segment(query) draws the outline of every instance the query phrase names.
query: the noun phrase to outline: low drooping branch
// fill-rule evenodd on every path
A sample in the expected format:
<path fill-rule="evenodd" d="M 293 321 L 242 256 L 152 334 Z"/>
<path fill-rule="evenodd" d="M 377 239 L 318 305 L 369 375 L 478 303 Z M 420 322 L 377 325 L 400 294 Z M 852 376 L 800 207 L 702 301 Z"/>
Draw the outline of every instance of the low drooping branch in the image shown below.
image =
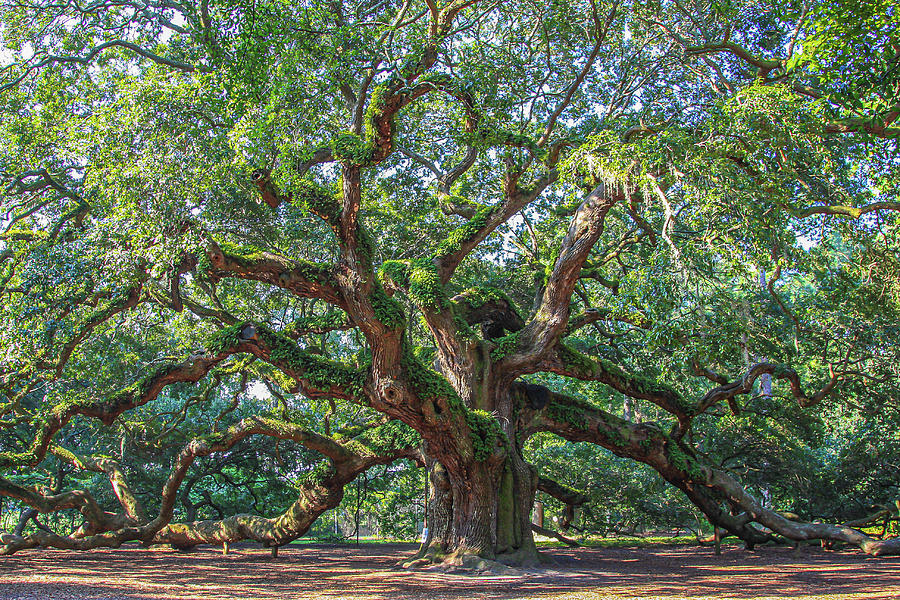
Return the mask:
<path fill-rule="evenodd" d="M 73 490 L 54 494 L 20 485 L 4 478 L 0 478 L 0 495 L 15 499 L 35 509 L 40 513 L 56 512 L 69 509 L 78 510 L 85 519 L 85 526 L 84 531 L 92 533 L 123 528 L 128 524 L 122 516 L 108 512 L 102 509 L 92 494 L 84 490 Z M 41 530 L 35 535 L 44 536 L 56 536 L 51 531 Z M 21 543 L 24 539 L 15 541 Z"/>
<path fill-rule="evenodd" d="M 534 532 L 545 537 L 551 537 L 571 547 L 580 547 L 580 544 L 576 541 L 563 535 L 560 533 L 540 526 L 536 524 L 532 523 L 531 528 Z"/>
<path fill-rule="evenodd" d="M 742 487 L 737 481 L 724 471 L 709 468 L 705 470 L 708 485 L 726 494 L 729 499 L 744 510 L 758 523 L 787 538 L 795 541 L 812 540 L 827 540 L 843 542 L 857 546 L 866 553 L 874 556 L 891 555 L 900 555 L 900 538 L 880 540 L 871 537 L 854 528 L 842 524 L 810 523 L 788 519 L 777 512 L 765 508 Z"/>
<path fill-rule="evenodd" d="M 298 498 L 279 516 L 271 518 L 247 514 L 234 515 L 223 519 L 170 524 L 158 532 L 153 541 L 183 547 L 200 544 L 229 543 L 244 540 L 253 540 L 268 546 L 282 545 L 302 536 L 322 513 L 337 506 L 343 497 L 344 487 L 358 475 L 373 466 L 387 464 L 402 458 L 420 460 L 417 435 L 395 421 L 387 425 L 368 431 L 365 435 L 335 443 L 342 451 L 330 457 L 331 465 L 326 469 L 313 472 L 301 486 Z M 378 439 L 386 433 L 390 444 L 381 439 L 376 447 L 365 447 L 366 440 Z M 294 430 L 294 435 L 281 437 L 305 444 L 304 436 L 295 435 L 300 431 Z M 362 444 L 368 451 L 360 452 L 355 444 Z"/>
<path fill-rule="evenodd" d="M 271 543 L 283 543 L 304 524 L 307 529 L 315 517 L 309 520 L 307 512 L 318 510 L 324 503 L 340 501 L 343 485 L 370 466 L 387 463 L 402 457 L 418 459 L 418 436 L 409 428 L 395 421 L 364 431 L 361 435 L 339 442 L 296 424 L 268 417 L 258 416 L 244 419 L 226 430 L 190 441 L 175 460 L 172 470 L 162 489 L 159 513 L 153 520 L 140 525 L 109 519 L 90 494 L 80 491 L 69 492 L 48 496 L 0 478 L 0 494 L 18 499 L 42 512 L 51 512 L 71 508 L 78 508 L 91 523 L 94 534 L 79 538 L 42 531 L 35 532 L 26 537 L 11 536 L 0 549 L 0 554 L 10 554 L 23 549 L 41 546 L 81 550 L 102 547 L 116 547 L 129 540 L 164 541 L 180 545 L 191 545 L 209 540 L 219 541 L 216 532 L 235 531 L 225 520 L 217 525 L 200 524 L 192 528 L 190 524 L 175 525 L 164 534 L 160 532 L 171 522 L 178 491 L 190 467 L 197 458 L 226 450 L 253 434 L 291 440 L 326 456 L 331 465 L 327 471 L 312 473 L 300 498 L 282 516 L 262 524 L 251 519 L 249 528 L 235 530 L 246 535 L 237 539 L 254 539 L 252 532 L 267 531 Z"/>
<path fill-rule="evenodd" d="M 22 511 L 14 529 L 12 533 L 16 536 L 21 536 L 30 521 L 40 530 L 53 533 L 51 529 L 37 519 L 40 514 L 35 508 L 29 508 Z M 4 534 L 0 534 L 0 542 L 6 543 L 3 539 Z"/>
<path fill-rule="evenodd" d="M 193 356 L 180 363 L 163 365 L 156 368 L 132 385 L 116 393 L 104 398 L 75 401 L 49 408 L 36 425 L 38 426 L 31 448 L 21 453 L 5 452 L 0 454 L 0 466 L 6 467 L 26 464 L 35 465 L 43 459 L 54 435 L 68 423 L 74 416 L 79 415 L 96 418 L 109 426 L 118 416 L 126 411 L 145 404 L 156 398 L 165 387 L 173 383 L 184 382 L 195 383 L 204 377 L 213 367 L 232 354 L 239 351 L 242 340 L 232 340 L 232 345 L 221 347 L 209 354 Z"/>
<path fill-rule="evenodd" d="M 56 457 L 84 470 L 103 473 L 108 476 L 113 492 L 124 510 L 124 516 L 133 523 L 140 524 L 147 522 L 148 520 L 144 507 L 135 495 L 128 482 L 123 470 L 117 461 L 108 457 L 85 457 L 79 456 L 67 449 L 57 446 L 52 446 L 49 451 Z"/>
<path fill-rule="evenodd" d="M 884 537 L 884 533 L 887 531 L 889 523 L 900 521 L 900 500 L 896 500 L 894 507 L 879 505 L 873 508 L 879 508 L 875 512 L 853 520 L 845 522 L 844 526 L 856 529 L 875 526 L 881 524 L 883 528 L 882 533 L 880 537 Z"/>
<path fill-rule="evenodd" d="M 567 531 L 575 517 L 575 508 L 580 506 L 588 502 L 588 497 L 584 494 L 574 489 L 560 483 L 540 475 L 538 480 L 537 489 L 559 500 L 565 504 L 565 509 L 563 517 L 560 523 L 560 527 L 563 531 Z M 566 541 L 561 538 L 557 538 L 561 541 Z"/>
<path fill-rule="evenodd" d="M 540 475 L 537 486 L 538 490 L 542 491 L 568 505 L 579 506 L 587 502 L 588 498 L 583 493 L 562 484 L 546 477 Z"/>
<path fill-rule="evenodd" d="M 551 392 L 545 407 L 533 413 L 527 431 L 550 431 L 570 441 L 595 443 L 620 456 L 634 459 L 649 465 L 668 481 L 683 491 L 689 498 L 709 519 L 750 544 L 765 542 L 769 538 L 750 526 L 748 518 L 733 515 L 722 509 L 723 497 L 716 497 L 706 486 L 693 484 L 689 471 L 694 472 L 693 453 L 684 445 L 667 435 L 654 424 L 646 423 L 636 425 L 585 402 L 565 395 Z"/>
<path fill-rule="evenodd" d="M 681 441 L 666 434 L 653 424 L 634 424 L 610 414 L 590 404 L 561 394 L 551 393 L 547 406 L 533 413 L 529 431 L 550 431 L 570 441 L 586 441 L 605 447 L 617 455 L 634 459 L 649 465 L 665 479 L 680 489 L 702 510 L 709 520 L 751 544 L 767 541 L 770 535 L 750 525 L 755 522 L 784 537 L 796 541 L 818 539 L 846 542 L 858 546 L 867 554 L 876 555 L 900 554 L 900 539 L 877 540 L 849 526 L 789 520 L 775 511 L 764 508 L 730 474 L 710 463 Z M 731 508 L 727 512 L 723 507 L 726 503 Z"/>

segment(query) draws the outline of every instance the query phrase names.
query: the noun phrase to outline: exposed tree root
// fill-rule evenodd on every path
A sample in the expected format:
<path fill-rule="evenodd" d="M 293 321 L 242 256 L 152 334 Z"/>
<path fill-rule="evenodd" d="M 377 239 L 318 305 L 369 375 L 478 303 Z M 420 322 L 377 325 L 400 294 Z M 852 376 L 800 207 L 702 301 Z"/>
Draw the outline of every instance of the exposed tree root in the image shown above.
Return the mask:
<path fill-rule="evenodd" d="M 444 553 L 432 548 L 422 554 L 421 550 L 414 558 L 400 562 L 399 566 L 405 569 L 420 569 L 435 570 L 450 573 L 489 576 L 508 576 L 520 574 L 520 568 L 532 568 L 538 566 L 537 561 L 527 559 L 521 551 L 500 556 L 495 559 L 488 559 L 468 551 L 461 551 L 450 553 Z"/>

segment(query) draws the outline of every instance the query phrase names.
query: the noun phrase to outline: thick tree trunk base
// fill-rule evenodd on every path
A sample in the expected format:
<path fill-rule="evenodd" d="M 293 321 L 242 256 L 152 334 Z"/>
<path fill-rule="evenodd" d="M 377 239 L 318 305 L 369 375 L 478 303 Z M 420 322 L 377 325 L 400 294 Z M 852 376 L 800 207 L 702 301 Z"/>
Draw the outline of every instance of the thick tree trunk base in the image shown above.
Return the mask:
<path fill-rule="evenodd" d="M 400 564 L 402 568 L 425 569 L 436 569 L 448 571 L 503 575 L 511 573 L 510 569 L 539 567 L 541 563 L 531 532 L 530 512 L 534 496 L 536 478 L 532 469 L 517 455 L 500 464 L 476 461 L 463 465 L 456 474 L 449 473 L 437 460 L 431 459 L 430 488 L 427 519 L 429 534 L 416 555 Z"/>
<path fill-rule="evenodd" d="M 523 549 L 510 553 L 502 554 L 493 559 L 485 558 L 474 552 L 463 550 L 446 553 L 432 546 L 419 552 L 412 558 L 401 562 L 399 566 L 405 569 L 411 569 L 436 570 L 450 573 L 489 576 L 507 576 L 520 574 L 521 569 L 534 569 L 541 566 L 540 558 L 537 552 L 530 552 Z"/>

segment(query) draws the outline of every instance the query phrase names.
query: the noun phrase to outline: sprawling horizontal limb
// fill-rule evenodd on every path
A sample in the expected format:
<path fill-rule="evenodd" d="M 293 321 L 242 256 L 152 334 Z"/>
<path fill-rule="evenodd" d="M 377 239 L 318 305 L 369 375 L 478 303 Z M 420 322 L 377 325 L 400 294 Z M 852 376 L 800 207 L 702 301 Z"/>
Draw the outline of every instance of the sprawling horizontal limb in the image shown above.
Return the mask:
<path fill-rule="evenodd" d="M 74 509 L 79 511 L 85 520 L 85 531 L 92 532 L 104 531 L 123 528 L 127 522 L 119 515 L 105 511 L 99 504 L 92 494 L 84 490 L 72 490 L 56 494 L 46 493 L 42 490 L 21 485 L 4 478 L 0 478 L 0 495 L 17 500 L 26 505 L 35 509 L 40 513 L 56 512 L 69 509 Z M 57 535 L 43 530 L 38 533 L 44 535 Z"/>
<path fill-rule="evenodd" d="M 107 397 L 87 399 L 59 405 L 49 408 L 34 422 L 38 429 L 30 449 L 21 453 L 5 452 L 0 454 L 0 466 L 6 467 L 26 464 L 35 465 L 43 459 L 54 435 L 74 417 L 80 415 L 96 418 L 106 424 L 111 424 L 118 416 L 126 411 L 145 404 L 156 398 L 165 387 L 173 383 L 186 382 L 195 383 L 204 377 L 213 367 L 232 354 L 239 351 L 236 344 L 212 353 L 193 356 L 180 363 L 162 365 L 156 368 L 132 385 Z"/>
<path fill-rule="evenodd" d="M 144 523 L 148 521 L 145 509 L 140 501 L 136 496 L 119 462 L 109 457 L 101 456 L 80 456 L 68 449 L 55 445 L 50 448 L 50 452 L 59 459 L 84 470 L 106 474 L 109 479 L 113 492 L 122 507 L 125 517 L 135 523 Z"/>
<path fill-rule="evenodd" d="M 790 520 L 776 512 L 765 508 L 746 491 L 740 483 L 725 471 L 713 465 L 680 440 L 673 438 L 652 424 L 634 424 L 610 414 L 583 401 L 551 392 L 548 405 L 532 414 L 529 431 L 550 431 L 568 440 L 594 442 L 618 455 L 634 459 L 649 465 L 668 481 L 683 491 L 704 513 L 712 522 L 752 544 L 764 541 L 770 536 L 750 525 L 757 523 L 780 535 L 793 540 L 823 539 L 850 543 L 873 555 L 900 554 L 900 540 L 877 540 L 849 526 Z M 727 504 L 731 510 L 723 510 L 723 504 Z"/>
<path fill-rule="evenodd" d="M 686 398 L 672 387 L 654 380 L 629 373 L 617 365 L 607 360 L 596 359 L 580 352 L 563 343 L 559 343 L 551 351 L 545 360 L 540 365 L 540 370 L 552 372 L 562 375 L 588 381 L 599 381 L 630 397 L 650 401 L 675 416 L 679 423 L 677 435 L 687 431 L 692 418 L 696 413 L 694 402 Z"/>
<path fill-rule="evenodd" d="M 153 401 L 168 385 L 185 382 L 196 383 L 208 374 L 214 367 L 233 354 L 250 353 L 274 365 L 300 382 L 304 392 L 311 396 L 341 397 L 363 402 L 363 388 L 366 378 L 366 373 L 303 350 L 296 341 L 285 335 L 275 333 L 263 327 L 248 323 L 239 323 L 219 331 L 209 339 L 205 353 L 194 355 L 179 363 L 161 365 L 151 370 L 132 385 L 106 397 L 73 401 L 46 408 L 44 412 L 30 419 L 37 429 L 30 449 L 20 453 L 8 452 L 0 453 L 0 466 L 35 465 L 43 459 L 55 435 L 76 415 L 96 418 L 109 426 L 120 414 Z"/>
<path fill-rule="evenodd" d="M 717 403 L 729 401 L 738 395 L 751 393 L 756 380 L 763 375 L 769 375 L 775 379 L 787 380 L 792 394 L 802 408 L 807 408 L 819 404 L 834 388 L 841 379 L 840 375 L 832 372 L 829 381 L 820 389 L 810 396 L 804 392 L 799 376 L 794 370 L 775 363 L 762 362 L 753 365 L 738 379 L 734 381 L 725 381 L 719 386 L 706 393 L 697 403 L 695 414 L 704 412 Z"/>
<path fill-rule="evenodd" d="M 531 528 L 533 532 L 546 537 L 551 537 L 571 547 L 578 547 L 581 545 L 576 541 L 557 532 L 532 523 Z"/>
<path fill-rule="evenodd" d="M 588 498 L 583 493 L 562 484 L 546 477 L 540 476 L 538 480 L 537 489 L 544 492 L 553 497 L 568 505 L 579 506 L 587 502 Z"/>
<path fill-rule="evenodd" d="M 587 503 L 589 499 L 585 494 L 572 488 L 543 476 L 540 476 L 536 488 L 564 503 L 565 509 L 563 516 L 560 522 L 560 527 L 563 531 L 567 531 L 575 517 L 575 508 Z M 559 541 L 566 541 L 558 536 Z"/>
<path fill-rule="evenodd" d="M 206 253 L 209 263 L 200 262 L 198 269 L 208 266 L 209 272 L 214 278 L 231 277 L 259 281 L 288 290 L 301 297 L 319 298 L 342 308 L 345 304 L 332 266 L 320 264 L 298 259 L 291 259 L 269 252 L 256 249 L 248 249 L 212 242 Z"/>
<path fill-rule="evenodd" d="M 703 469 L 707 485 L 727 495 L 728 499 L 745 511 L 756 522 L 789 539 L 797 541 L 818 539 L 844 542 L 857 546 L 866 553 L 874 556 L 889 555 L 900 555 L 900 538 L 881 540 L 870 537 L 859 530 L 842 524 L 810 523 L 789 519 L 775 511 L 763 507 L 761 503 L 754 498 L 732 477 L 724 471 L 707 467 Z"/>
<path fill-rule="evenodd" d="M 394 421 L 368 430 L 356 437 L 338 441 L 293 423 L 269 417 L 257 416 L 244 419 L 222 432 L 192 439 L 179 454 L 162 489 L 160 511 L 154 519 L 139 525 L 108 516 L 87 492 L 77 491 L 49 495 L 0 479 L 0 494 L 17 499 L 43 512 L 52 512 L 69 508 L 78 508 L 92 524 L 92 530 L 101 532 L 82 537 L 66 536 L 40 530 L 26 537 L 12 536 L 4 538 L 0 554 L 10 554 L 23 549 L 41 546 L 80 550 L 101 547 L 116 547 L 129 540 L 155 541 L 184 545 L 226 540 L 225 535 L 238 535 L 237 539 L 256 539 L 274 544 L 280 544 L 302 535 L 317 516 L 340 501 L 344 485 L 365 469 L 377 464 L 384 464 L 404 457 L 418 459 L 418 436 L 410 429 Z M 202 522 L 166 527 L 171 521 L 179 488 L 195 458 L 227 450 L 240 441 L 252 435 L 261 435 L 290 440 L 323 454 L 331 464 L 326 471 L 311 475 L 302 489 L 300 497 L 282 516 L 273 519 L 242 516 L 216 523 Z"/>
<path fill-rule="evenodd" d="M 324 512 L 337 506 L 343 497 L 344 486 L 369 467 L 389 463 L 402 458 L 419 459 L 418 438 L 397 422 L 391 422 L 374 429 L 359 437 L 335 442 L 329 468 L 312 473 L 301 485 L 298 498 L 279 516 L 271 518 L 247 514 L 234 515 L 223 519 L 169 524 L 157 533 L 153 543 L 168 543 L 177 546 L 190 546 L 203 543 L 217 543 L 253 540 L 268 546 L 275 546 L 287 543 L 305 534 L 314 521 Z M 288 439 L 307 446 L 308 435 L 302 428 L 281 423 L 277 430 L 256 431 L 263 434 Z M 377 447 L 365 445 L 367 440 L 383 438 Z M 324 440 L 319 440 L 320 448 Z"/>

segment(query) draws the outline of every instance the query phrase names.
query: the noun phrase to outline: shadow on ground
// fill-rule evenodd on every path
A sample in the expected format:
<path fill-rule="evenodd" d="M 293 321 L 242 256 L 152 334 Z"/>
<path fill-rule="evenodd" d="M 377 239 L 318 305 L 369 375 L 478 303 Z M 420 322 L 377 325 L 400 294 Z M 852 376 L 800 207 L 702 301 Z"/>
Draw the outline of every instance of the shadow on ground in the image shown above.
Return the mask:
<path fill-rule="evenodd" d="M 282 548 L 277 559 L 259 547 L 241 546 L 224 555 L 209 546 L 185 554 L 162 548 L 146 549 L 134 546 L 80 553 L 50 550 L 24 552 L 0 559 L 0 597 L 4 600 L 220 600 L 238 598 L 267 600 L 352 598 L 358 600 L 389 598 L 416 599 L 509 599 L 546 597 L 597 600 L 604 598 L 704 599 L 711 598 L 758 599 L 827 598 L 831 600 L 900 599 L 900 557 L 870 558 L 856 551 L 827 552 L 819 548 L 763 548 L 753 552 L 729 547 L 718 557 L 709 549 L 686 546 L 657 546 L 646 548 L 551 549 L 543 552 L 553 561 L 544 569 L 507 577 L 481 577 L 394 569 L 398 560 L 414 552 L 415 546 L 404 544 L 367 544 L 359 546 L 299 545 Z"/>

